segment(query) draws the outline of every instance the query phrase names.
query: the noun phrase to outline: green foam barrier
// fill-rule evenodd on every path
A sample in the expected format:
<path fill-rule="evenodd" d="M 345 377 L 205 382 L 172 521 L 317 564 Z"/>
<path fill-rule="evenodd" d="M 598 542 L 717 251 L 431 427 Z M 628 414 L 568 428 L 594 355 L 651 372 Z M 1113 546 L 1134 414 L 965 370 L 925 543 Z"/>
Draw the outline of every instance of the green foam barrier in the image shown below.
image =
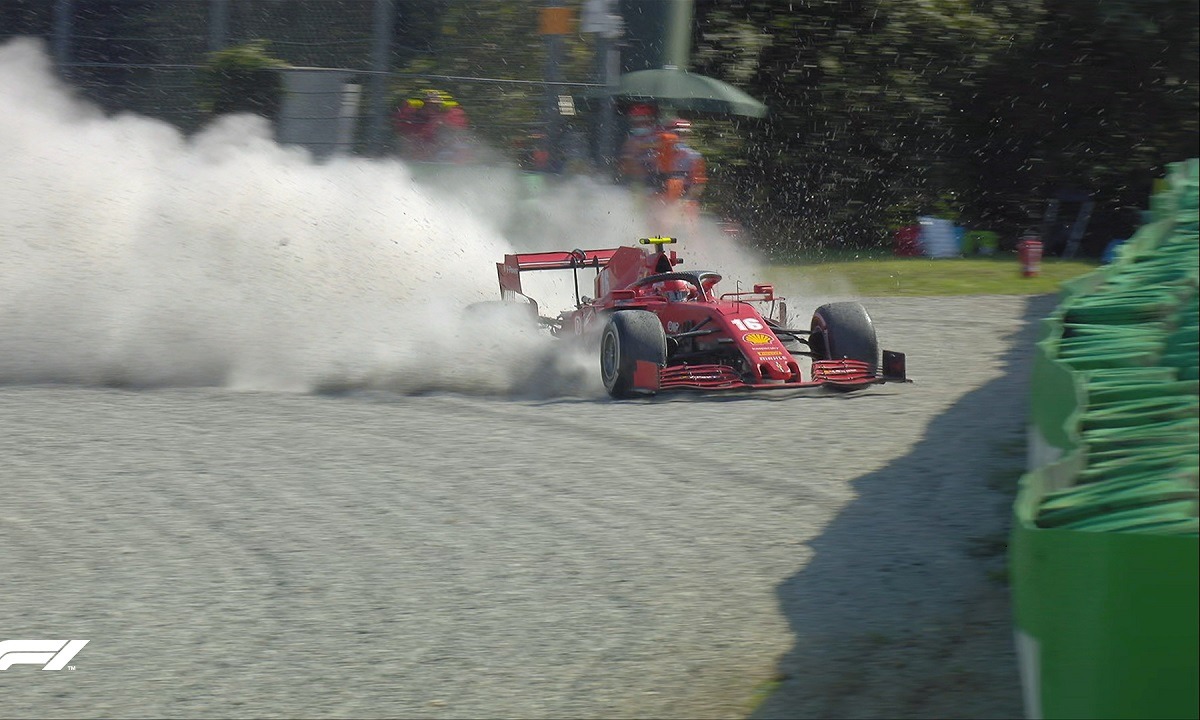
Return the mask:
<path fill-rule="evenodd" d="M 1108 367 L 1129 367 L 1150 366 L 1155 364 L 1159 354 L 1156 349 L 1152 348 L 1138 351 L 1116 352 L 1102 354 L 1093 352 L 1075 357 L 1063 358 L 1063 362 L 1077 370 L 1084 370 Z"/>
<path fill-rule="evenodd" d="M 1067 492 L 1077 488 L 1080 492 L 1091 491 L 1098 486 L 1104 486 L 1108 483 L 1123 483 L 1156 482 L 1163 479 L 1168 479 L 1183 486 L 1195 488 L 1200 466 L 1195 463 L 1179 463 L 1178 456 L 1172 457 L 1156 454 L 1150 454 L 1143 456 L 1132 456 L 1118 460 L 1090 464 L 1077 478 L 1078 484 L 1061 492 Z"/>
<path fill-rule="evenodd" d="M 1178 530 L 1179 526 L 1196 517 L 1196 501 L 1193 499 L 1151 504 L 1145 506 L 1107 512 L 1060 525 L 1063 529 L 1075 529 L 1093 532 L 1147 532 L 1168 527 Z"/>
<path fill-rule="evenodd" d="M 1081 429 L 1085 434 L 1092 430 L 1147 425 L 1197 417 L 1200 412 L 1200 398 L 1184 396 L 1172 397 L 1144 398 L 1111 405 L 1102 409 L 1091 409 L 1083 412 L 1080 419 Z"/>
<path fill-rule="evenodd" d="M 1086 387 L 1088 406 L 1099 410 L 1111 405 L 1151 398 L 1178 398 L 1182 396 L 1200 396 L 1200 383 L 1192 381 L 1168 380 L 1156 383 L 1126 383 L 1107 385 L 1088 383 Z"/>

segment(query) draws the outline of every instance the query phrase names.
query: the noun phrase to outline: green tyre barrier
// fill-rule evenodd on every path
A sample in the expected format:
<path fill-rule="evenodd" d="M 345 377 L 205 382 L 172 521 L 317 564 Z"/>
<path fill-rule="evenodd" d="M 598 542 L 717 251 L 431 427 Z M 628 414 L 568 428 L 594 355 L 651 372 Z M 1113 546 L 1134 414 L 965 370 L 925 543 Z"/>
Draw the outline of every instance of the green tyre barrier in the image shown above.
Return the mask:
<path fill-rule="evenodd" d="M 1061 306 L 1044 323 L 1035 351 L 1031 383 L 1028 466 L 1015 502 L 1010 557 L 1016 639 L 1028 718 L 1200 718 L 1200 554 L 1198 505 L 1200 481 L 1200 308 L 1197 291 L 1200 280 L 1197 208 L 1200 204 L 1200 160 L 1173 165 L 1164 191 L 1153 196 L 1147 223 L 1119 251 L 1113 263 L 1063 285 Z"/>
<path fill-rule="evenodd" d="M 1199 557 L 1196 537 L 1150 534 L 1044 529 L 1034 527 L 1025 513 L 1019 513 L 1010 556 L 1011 573 L 1022 581 L 1014 584 L 1018 650 L 1021 660 L 1027 717 L 1036 718 L 1196 718 L 1200 711 L 1197 689 L 1197 643 L 1200 608 L 1197 599 Z M 1046 481 L 1036 471 L 1024 480 L 1035 489 Z"/>

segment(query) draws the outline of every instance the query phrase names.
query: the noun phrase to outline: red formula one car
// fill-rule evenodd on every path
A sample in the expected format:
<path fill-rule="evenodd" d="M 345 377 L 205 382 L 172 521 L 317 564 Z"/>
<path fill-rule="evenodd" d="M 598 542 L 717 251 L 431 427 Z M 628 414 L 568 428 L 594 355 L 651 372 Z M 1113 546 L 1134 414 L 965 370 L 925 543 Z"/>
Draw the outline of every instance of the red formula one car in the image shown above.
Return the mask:
<path fill-rule="evenodd" d="M 677 242 L 674 238 L 654 237 L 639 240 L 653 251 L 631 246 L 598 250 L 511 254 L 497 265 L 502 301 L 528 303 L 531 310 L 554 335 L 598 340 L 601 377 L 610 395 L 619 398 L 678 389 L 713 390 L 824 387 L 851 391 L 884 382 L 905 382 L 905 355 L 887 350 L 880 355 L 873 323 L 862 305 L 852 302 L 829 303 L 817 308 L 807 329 L 788 328 L 786 301 L 775 295 L 772 285 L 758 284 L 750 291 L 718 294 L 715 288 L 722 275 L 708 270 L 676 270 L 681 260 L 673 250 L 667 254 L 663 246 Z M 536 302 L 522 293 L 521 273 L 548 270 L 570 270 L 574 273 L 576 306 L 554 318 L 539 316 Z M 594 298 L 579 295 L 579 274 L 594 270 Z M 812 358 L 807 380 L 803 374 L 800 357 Z"/>

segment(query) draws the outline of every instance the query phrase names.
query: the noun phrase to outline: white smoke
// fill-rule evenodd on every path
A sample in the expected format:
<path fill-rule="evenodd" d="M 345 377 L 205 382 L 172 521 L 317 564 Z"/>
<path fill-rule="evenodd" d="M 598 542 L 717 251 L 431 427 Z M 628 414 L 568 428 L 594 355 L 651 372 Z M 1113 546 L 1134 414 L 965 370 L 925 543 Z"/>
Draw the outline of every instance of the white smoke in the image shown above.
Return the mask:
<path fill-rule="evenodd" d="M 265 119 L 228 115 L 190 138 L 164 122 L 129 114 L 107 116 L 56 79 L 40 42 L 20 38 L 0 46 L 0 266 L 0 383 L 59 382 L 142 386 L 215 385 L 237 388 L 308 391 L 321 388 L 377 387 L 404 392 L 428 391 L 547 394 L 596 392 L 595 359 L 573 355 L 519 318 L 463 315 L 459 310 L 474 302 L 497 299 L 495 264 L 508 251 L 621 246 L 648 232 L 629 193 L 585 178 L 536 195 L 527 192 L 518 173 L 500 168 L 455 175 L 454 184 L 420 181 L 400 162 L 347 158 L 316 164 L 305 151 L 275 144 Z M 551 317 L 574 302 L 565 279 L 547 286 L 562 292 L 540 309 Z M 724 242 L 713 242 L 716 253 L 734 257 Z"/>

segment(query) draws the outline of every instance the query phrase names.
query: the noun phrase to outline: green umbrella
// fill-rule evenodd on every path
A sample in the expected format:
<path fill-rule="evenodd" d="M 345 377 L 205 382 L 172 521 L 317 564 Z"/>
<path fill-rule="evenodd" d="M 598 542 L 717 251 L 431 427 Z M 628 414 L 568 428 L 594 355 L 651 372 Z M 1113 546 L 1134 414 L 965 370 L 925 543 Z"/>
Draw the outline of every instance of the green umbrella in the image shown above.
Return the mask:
<path fill-rule="evenodd" d="M 765 117 L 768 111 L 767 106 L 734 86 L 714 78 L 680 69 L 668 68 L 642 70 L 625 74 L 620 77 L 616 97 L 622 101 L 647 102 L 670 106 L 675 109 L 688 112 L 746 116 L 756 118 Z"/>

